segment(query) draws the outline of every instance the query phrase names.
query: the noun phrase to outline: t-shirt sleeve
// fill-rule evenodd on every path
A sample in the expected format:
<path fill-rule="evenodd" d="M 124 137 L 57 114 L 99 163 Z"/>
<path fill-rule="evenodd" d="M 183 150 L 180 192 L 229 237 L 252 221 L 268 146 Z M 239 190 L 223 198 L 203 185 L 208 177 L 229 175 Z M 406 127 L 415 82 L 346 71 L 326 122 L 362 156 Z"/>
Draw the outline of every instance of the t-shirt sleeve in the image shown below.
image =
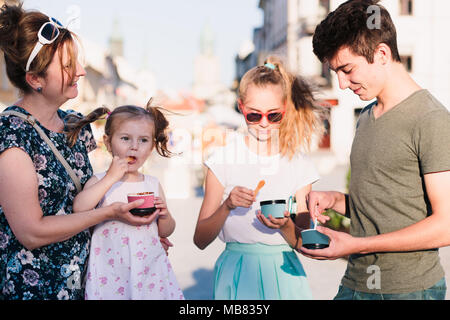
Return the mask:
<path fill-rule="evenodd" d="M 208 159 L 204 161 L 204 165 L 209 169 L 210 169 L 222 185 L 224 187 L 227 185 L 226 180 L 226 174 L 225 155 L 224 148 L 220 147 L 220 148 L 215 149 L 212 154 Z"/>
<path fill-rule="evenodd" d="M 427 114 L 417 123 L 416 138 L 417 151 L 420 163 L 421 170 L 423 174 L 427 174 L 446 171 L 450 171 L 450 113 L 445 110 L 437 110 Z"/>
<path fill-rule="evenodd" d="M 28 124 L 22 119 L 17 117 L 11 116 L 5 117 L 0 117 L 0 154 L 9 149 L 14 148 L 18 148 L 29 154 L 30 154 L 31 140 L 28 136 L 29 130 L 27 130 Z"/>

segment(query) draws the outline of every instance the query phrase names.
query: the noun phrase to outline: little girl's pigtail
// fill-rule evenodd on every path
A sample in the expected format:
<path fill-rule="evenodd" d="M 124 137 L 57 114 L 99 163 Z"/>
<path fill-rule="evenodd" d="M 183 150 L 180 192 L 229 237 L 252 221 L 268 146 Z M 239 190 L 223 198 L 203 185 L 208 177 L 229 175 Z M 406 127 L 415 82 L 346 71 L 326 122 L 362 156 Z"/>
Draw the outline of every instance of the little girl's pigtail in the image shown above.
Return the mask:
<path fill-rule="evenodd" d="M 162 112 L 163 108 L 152 106 L 152 99 L 147 103 L 146 109 L 151 115 L 154 120 L 155 131 L 154 135 L 154 139 L 155 147 L 158 153 L 163 157 L 170 158 L 173 154 L 168 148 L 169 138 L 167 130 L 169 126 L 169 122 Z"/>
<path fill-rule="evenodd" d="M 65 119 L 66 123 L 65 132 L 68 139 L 70 147 L 72 147 L 76 144 L 80 131 L 87 125 L 98 120 L 103 116 L 110 113 L 109 109 L 105 107 L 101 107 L 96 109 L 83 118 L 74 114 L 69 114 Z"/>

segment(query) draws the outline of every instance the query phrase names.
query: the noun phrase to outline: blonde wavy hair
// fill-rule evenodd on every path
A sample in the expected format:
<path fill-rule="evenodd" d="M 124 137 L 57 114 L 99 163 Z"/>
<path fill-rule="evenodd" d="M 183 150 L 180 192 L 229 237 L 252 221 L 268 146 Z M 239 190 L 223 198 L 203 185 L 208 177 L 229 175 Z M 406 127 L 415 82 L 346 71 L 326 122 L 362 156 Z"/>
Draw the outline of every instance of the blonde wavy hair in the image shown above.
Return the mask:
<path fill-rule="evenodd" d="M 263 87 L 269 85 L 281 85 L 283 92 L 283 99 L 286 106 L 286 113 L 280 125 L 279 140 L 281 156 L 287 156 L 290 160 L 298 151 L 309 151 L 311 146 L 312 141 L 314 134 L 319 138 L 324 134 L 324 125 L 323 121 L 326 116 L 325 108 L 321 107 L 316 101 L 309 85 L 302 78 L 298 77 L 287 71 L 282 62 L 277 56 L 271 56 L 266 59 L 263 66 L 256 67 L 248 71 L 241 80 L 239 88 L 239 99 L 245 103 L 247 95 L 247 90 L 250 85 L 255 85 L 259 87 Z"/>

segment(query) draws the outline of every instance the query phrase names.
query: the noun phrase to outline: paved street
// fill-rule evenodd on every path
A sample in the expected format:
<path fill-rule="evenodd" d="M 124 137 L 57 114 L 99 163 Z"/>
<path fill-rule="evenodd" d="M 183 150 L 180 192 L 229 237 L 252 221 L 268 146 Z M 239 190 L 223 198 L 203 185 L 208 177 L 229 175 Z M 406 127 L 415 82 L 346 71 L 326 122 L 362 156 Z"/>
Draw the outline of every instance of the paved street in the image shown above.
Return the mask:
<path fill-rule="evenodd" d="M 180 285 L 187 299 L 192 300 L 207 300 L 212 298 L 213 267 L 216 260 L 224 248 L 224 244 L 218 238 L 207 248 L 203 252 L 193 245 L 193 236 L 197 218 L 202 202 L 202 198 L 192 198 L 187 200 L 168 200 L 168 205 L 177 222 L 177 229 L 170 238 L 175 245 L 170 251 L 169 257 Z M 328 261 L 315 261 L 299 255 L 301 261 L 305 269 L 313 294 L 314 299 L 323 300 L 331 300 L 337 292 L 338 287 L 346 267 L 346 260 Z M 323 177 L 321 181 L 314 188 L 318 190 L 325 190 L 331 188 L 341 189 L 345 182 L 346 168 L 338 168 L 331 173 Z M 446 271 L 447 284 L 450 284 L 450 246 L 440 250 L 441 261 Z M 447 292 L 447 300 L 450 300 L 450 294 Z"/>

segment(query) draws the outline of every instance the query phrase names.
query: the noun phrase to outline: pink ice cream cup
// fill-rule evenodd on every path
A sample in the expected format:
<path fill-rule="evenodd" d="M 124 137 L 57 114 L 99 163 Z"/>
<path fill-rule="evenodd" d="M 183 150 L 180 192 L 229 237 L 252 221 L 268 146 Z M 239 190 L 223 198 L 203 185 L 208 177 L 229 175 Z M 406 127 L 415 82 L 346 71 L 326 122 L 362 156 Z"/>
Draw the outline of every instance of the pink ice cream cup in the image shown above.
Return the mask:
<path fill-rule="evenodd" d="M 137 193 L 127 194 L 128 202 L 129 203 L 142 199 L 144 200 L 144 203 L 140 206 L 134 209 L 130 210 L 131 213 L 135 215 L 142 216 L 148 215 L 152 213 L 156 210 L 154 202 L 154 193 L 152 192 L 144 192 L 140 193 Z"/>

